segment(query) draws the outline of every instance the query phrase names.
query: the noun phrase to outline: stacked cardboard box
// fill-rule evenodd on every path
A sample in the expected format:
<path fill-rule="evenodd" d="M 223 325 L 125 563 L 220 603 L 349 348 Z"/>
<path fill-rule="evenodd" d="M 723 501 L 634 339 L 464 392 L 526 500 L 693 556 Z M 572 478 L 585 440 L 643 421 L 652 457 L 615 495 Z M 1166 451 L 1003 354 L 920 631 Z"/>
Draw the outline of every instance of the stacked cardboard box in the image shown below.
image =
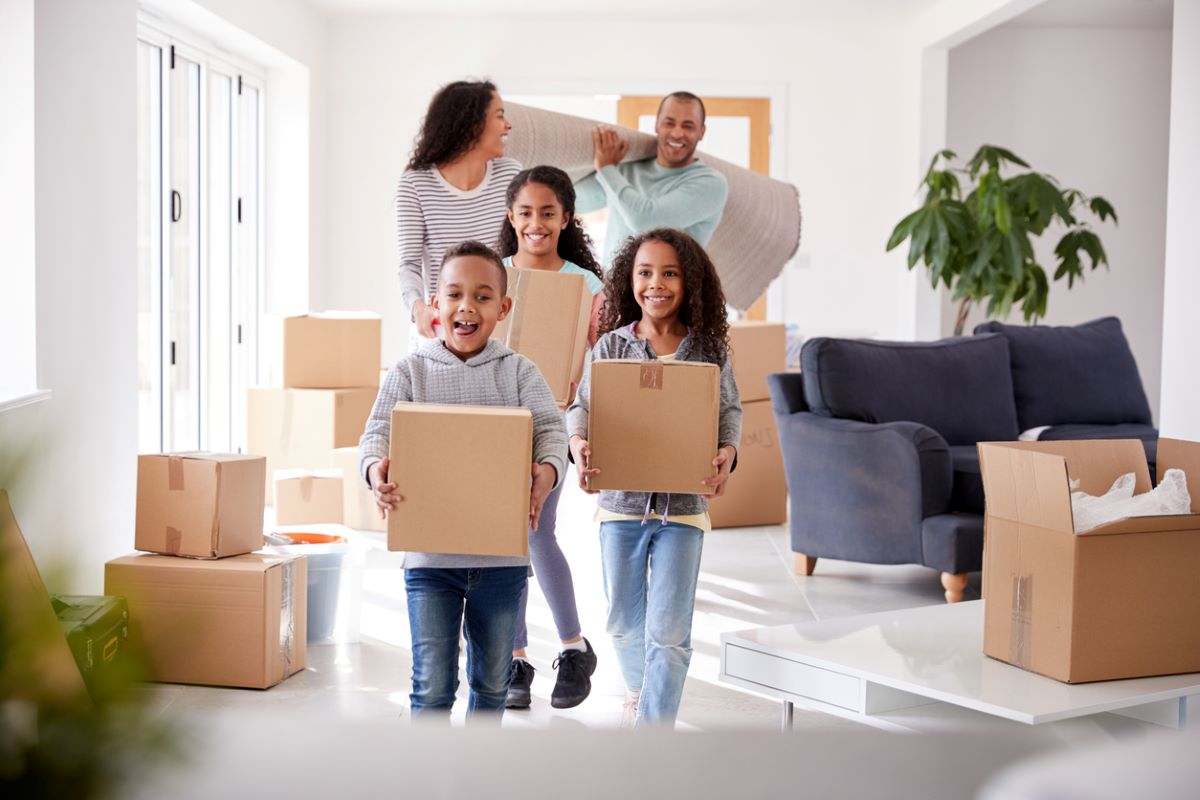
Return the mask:
<path fill-rule="evenodd" d="M 1192 504 L 1190 514 L 1126 518 L 1075 534 L 1070 492 L 1075 479 L 1079 490 L 1092 495 L 1103 495 L 1119 475 L 1134 473 L 1137 495 L 1151 489 L 1143 444 L 1136 440 L 1112 440 L 981 443 L 978 448 L 986 499 L 983 588 L 985 598 L 984 653 L 991 657 L 1061 681 L 1078 683 L 1200 671 L 1200 593 L 1196 589 L 1200 558 L 1200 443 L 1159 439 L 1156 463 L 1160 479 L 1172 467 L 1185 472 Z"/>
<path fill-rule="evenodd" d="M 357 446 L 334 449 L 331 460 L 332 468 L 341 470 L 342 478 L 342 492 L 343 524 L 352 529 L 366 531 L 387 531 L 387 526 L 374 501 L 373 493 L 367 488 L 360 471 L 360 456 Z"/>
<path fill-rule="evenodd" d="M 381 354 L 380 319 L 373 314 L 351 312 L 328 312 L 290 317 L 283 320 L 283 379 L 281 387 L 254 387 L 248 393 L 247 436 L 249 452 L 267 457 L 266 488 L 267 504 L 274 504 L 273 486 L 269 482 L 275 471 L 286 469 L 318 470 L 331 467 L 332 450 L 357 445 L 379 389 Z"/>
<path fill-rule="evenodd" d="M 135 547 L 154 553 L 121 557 L 105 564 L 105 594 L 125 597 L 129 607 L 131 641 L 148 655 L 151 677 L 159 681 L 267 688 L 305 667 L 306 564 L 303 557 L 265 557 L 251 552 L 261 548 L 266 460 L 260 456 L 196 453 L 139 456 Z"/>
<path fill-rule="evenodd" d="M 564 405 L 572 401 L 572 387 L 577 385 L 582 375 L 592 298 L 584 278 L 580 275 L 509 267 L 508 272 L 508 295 L 513 301 L 513 307 L 508 316 L 497 325 L 492 335 L 513 350 L 530 358 L 538 367 L 558 402 Z"/>
<path fill-rule="evenodd" d="M 274 475 L 276 524 L 284 525 L 322 524 L 326 523 L 343 524 L 343 476 L 341 470 L 279 470 Z"/>
<path fill-rule="evenodd" d="M 787 515 L 787 491 L 783 465 L 767 382 L 767 374 L 784 371 L 786 342 L 784 324 L 741 320 L 732 324 L 729 333 L 733 371 L 742 403 L 743 425 L 737 468 L 728 481 L 724 496 L 710 499 L 710 516 L 714 528 L 778 524 L 785 522 Z"/>

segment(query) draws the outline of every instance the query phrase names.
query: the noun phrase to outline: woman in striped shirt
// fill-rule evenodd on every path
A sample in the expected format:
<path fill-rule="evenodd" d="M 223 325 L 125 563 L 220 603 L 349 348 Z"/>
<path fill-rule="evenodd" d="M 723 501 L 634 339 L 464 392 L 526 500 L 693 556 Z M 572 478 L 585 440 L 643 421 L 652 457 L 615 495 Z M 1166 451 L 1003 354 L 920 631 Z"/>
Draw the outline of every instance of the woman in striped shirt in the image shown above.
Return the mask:
<path fill-rule="evenodd" d="M 435 314 L 428 300 L 436 290 L 439 266 L 445 250 L 465 240 L 479 240 L 494 247 L 502 222 L 506 217 L 505 192 L 510 181 L 521 169 L 520 162 L 504 157 L 506 140 L 511 127 L 505 116 L 502 101 L 493 83 L 486 81 L 455 81 L 441 88 L 432 99 L 405 172 L 401 176 L 396 196 L 396 206 L 402 298 L 420 336 L 433 339 Z"/>

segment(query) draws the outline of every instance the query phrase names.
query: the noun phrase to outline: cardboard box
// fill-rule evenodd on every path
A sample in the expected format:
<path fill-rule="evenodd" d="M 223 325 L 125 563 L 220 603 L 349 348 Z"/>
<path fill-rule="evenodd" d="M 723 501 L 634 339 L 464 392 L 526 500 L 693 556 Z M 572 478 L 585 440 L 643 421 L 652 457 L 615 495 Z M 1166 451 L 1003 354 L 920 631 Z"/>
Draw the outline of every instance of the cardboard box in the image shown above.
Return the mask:
<path fill-rule="evenodd" d="M 369 312 L 322 312 L 290 317 L 283 319 L 283 364 L 282 385 L 286 388 L 348 388 L 378 386 L 381 357 L 381 318 Z"/>
<path fill-rule="evenodd" d="M 267 689 L 306 667 L 307 570 L 304 556 L 252 554 L 214 561 L 200 561 L 153 555 L 135 555 L 116 558 L 105 565 L 105 594 L 125 597 L 130 605 L 130 643 L 146 652 L 153 681 Z"/>
<path fill-rule="evenodd" d="M 387 525 L 375 503 L 373 493 L 367 488 L 360 471 L 360 454 L 357 446 L 333 450 L 331 460 L 331 466 L 342 471 L 342 490 L 343 524 L 351 529 L 363 531 L 387 531 Z"/>
<path fill-rule="evenodd" d="M 1103 494 L 1120 474 L 1135 473 L 1137 494 L 1151 489 L 1143 445 L 1137 440 L 1112 440 L 980 443 L 979 451 L 986 498 L 984 573 L 985 615 L 984 654 L 1060 681 L 1074 683 L 1200 671 L 1200 589 L 1200 513 L 1200 444 L 1160 438 L 1157 453 L 1158 475 L 1175 466 L 1187 472 L 1193 514 L 1122 519 L 1079 534 L 1074 534 L 1069 479 L 1079 479 L 1081 492 Z"/>
<path fill-rule="evenodd" d="M 711 462 L 716 457 L 719 408 L 719 368 L 713 364 L 683 361 L 613 360 L 592 361 L 590 383 L 589 440 L 592 466 L 602 471 L 589 482 L 592 489 L 699 494 L 711 493 L 700 481 L 717 473 Z"/>
<path fill-rule="evenodd" d="M 513 308 L 509 315 L 497 325 L 492 335 L 513 350 L 528 357 L 538 366 L 557 401 L 565 404 L 571 401 L 571 385 L 580 381 L 588 344 L 587 337 L 592 301 L 592 295 L 582 275 L 537 270 L 508 268 L 508 296 L 513 299 Z"/>
<path fill-rule="evenodd" d="M 766 400 L 770 398 L 766 377 L 770 374 L 784 371 L 786 363 L 786 343 L 785 324 L 749 320 L 730 323 L 729 334 L 732 357 L 732 367 L 742 403 Z"/>
<path fill-rule="evenodd" d="M 273 488 L 268 480 L 277 469 L 323 469 L 331 467 L 331 453 L 336 448 L 357 446 L 379 390 L 370 387 L 362 388 L 329 390 L 256 387 L 248 390 L 247 435 L 249 452 L 266 457 L 267 504 L 273 504 Z"/>
<path fill-rule="evenodd" d="M 274 473 L 276 523 L 280 525 L 297 525 L 327 523 L 343 524 L 343 477 L 340 470 L 281 470 Z"/>
<path fill-rule="evenodd" d="M 262 546 L 263 517 L 266 462 L 262 456 L 195 452 L 189 453 L 139 455 L 138 466 L 135 548 L 142 551 L 194 558 L 221 558 L 255 551 Z"/>
<path fill-rule="evenodd" d="M 527 408 L 411 403 L 398 403 L 393 411 L 390 444 L 390 479 L 404 499 L 388 516 L 388 550 L 506 556 L 528 556 L 528 525 L 532 454 L 532 416 Z"/>
<path fill-rule="evenodd" d="M 709 512 L 713 527 L 718 528 L 781 524 L 787 520 L 787 487 L 773 411 L 769 399 L 743 404 L 743 424 L 736 471 L 729 477 L 724 496 L 709 498 Z"/>

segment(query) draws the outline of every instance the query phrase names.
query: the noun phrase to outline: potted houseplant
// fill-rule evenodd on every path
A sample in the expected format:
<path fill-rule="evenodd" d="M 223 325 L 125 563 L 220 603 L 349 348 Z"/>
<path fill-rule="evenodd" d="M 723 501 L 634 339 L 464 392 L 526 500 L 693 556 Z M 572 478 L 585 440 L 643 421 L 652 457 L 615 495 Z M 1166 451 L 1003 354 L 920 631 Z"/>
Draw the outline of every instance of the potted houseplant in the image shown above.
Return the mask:
<path fill-rule="evenodd" d="M 1067 279 L 1068 287 L 1084 277 L 1086 259 L 1092 270 L 1108 261 L 1102 243 L 1090 224 L 1091 219 L 1118 221 L 1114 208 L 1101 196 L 1088 197 L 1077 189 L 1063 189 L 1053 177 L 1031 170 L 1030 165 L 1009 150 L 992 145 L 982 145 L 963 170 L 949 165 L 958 155 L 947 149 L 935 155 L 922 182 L 925 192 L 923 204 L 896 225 L 887 244 L 888 252 L 909 239 L 907 266 L 911 270 L 919 260 L 927 267 L 932 286 L 944 285 L 959 303 L 954 334 L 961 335 L 971 307 L 985 302 L 988 317 L 1005 317 L 1018 302 L 1027 323 L 1045 316 L 1049 286 L 1045 269 L 1038 262 L 1030 238 L 1040 236 L 1052 225 L 1063 231 L 1054 251 L 1057 263 L 1052 280 Z M 1014 165 L 1029 171 L 1003 176 L 1001 171 Z"/>

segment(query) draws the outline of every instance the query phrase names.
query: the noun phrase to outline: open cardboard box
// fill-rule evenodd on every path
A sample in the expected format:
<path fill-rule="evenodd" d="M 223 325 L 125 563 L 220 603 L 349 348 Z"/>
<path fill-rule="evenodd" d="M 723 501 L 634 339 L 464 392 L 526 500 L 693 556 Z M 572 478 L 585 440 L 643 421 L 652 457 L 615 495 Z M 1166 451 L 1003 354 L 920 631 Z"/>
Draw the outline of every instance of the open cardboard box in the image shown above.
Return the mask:
<path fill-rule="evenodd" d="M 1133 472 L 1138 495 L 1152 488 L 1143 446 L 1138 440 L 1112 440 L 982 443 L 978 446 L 986 499 L 983 590 L 985 601 L 984 654 L 1063 682 L 1075 683 L 1200 671 L 1200 494 L 1200 443 L 1160 438 L 1157 453 L 1158 475 L 1177 467 L 1186 473 L 1192 501 L 1192 514 L 1125 518 L 1078 534 L 1074 533 L 1069 480 L 1078 479 L 1081 492 L 1102 495 L 1119 475 Z"/>

